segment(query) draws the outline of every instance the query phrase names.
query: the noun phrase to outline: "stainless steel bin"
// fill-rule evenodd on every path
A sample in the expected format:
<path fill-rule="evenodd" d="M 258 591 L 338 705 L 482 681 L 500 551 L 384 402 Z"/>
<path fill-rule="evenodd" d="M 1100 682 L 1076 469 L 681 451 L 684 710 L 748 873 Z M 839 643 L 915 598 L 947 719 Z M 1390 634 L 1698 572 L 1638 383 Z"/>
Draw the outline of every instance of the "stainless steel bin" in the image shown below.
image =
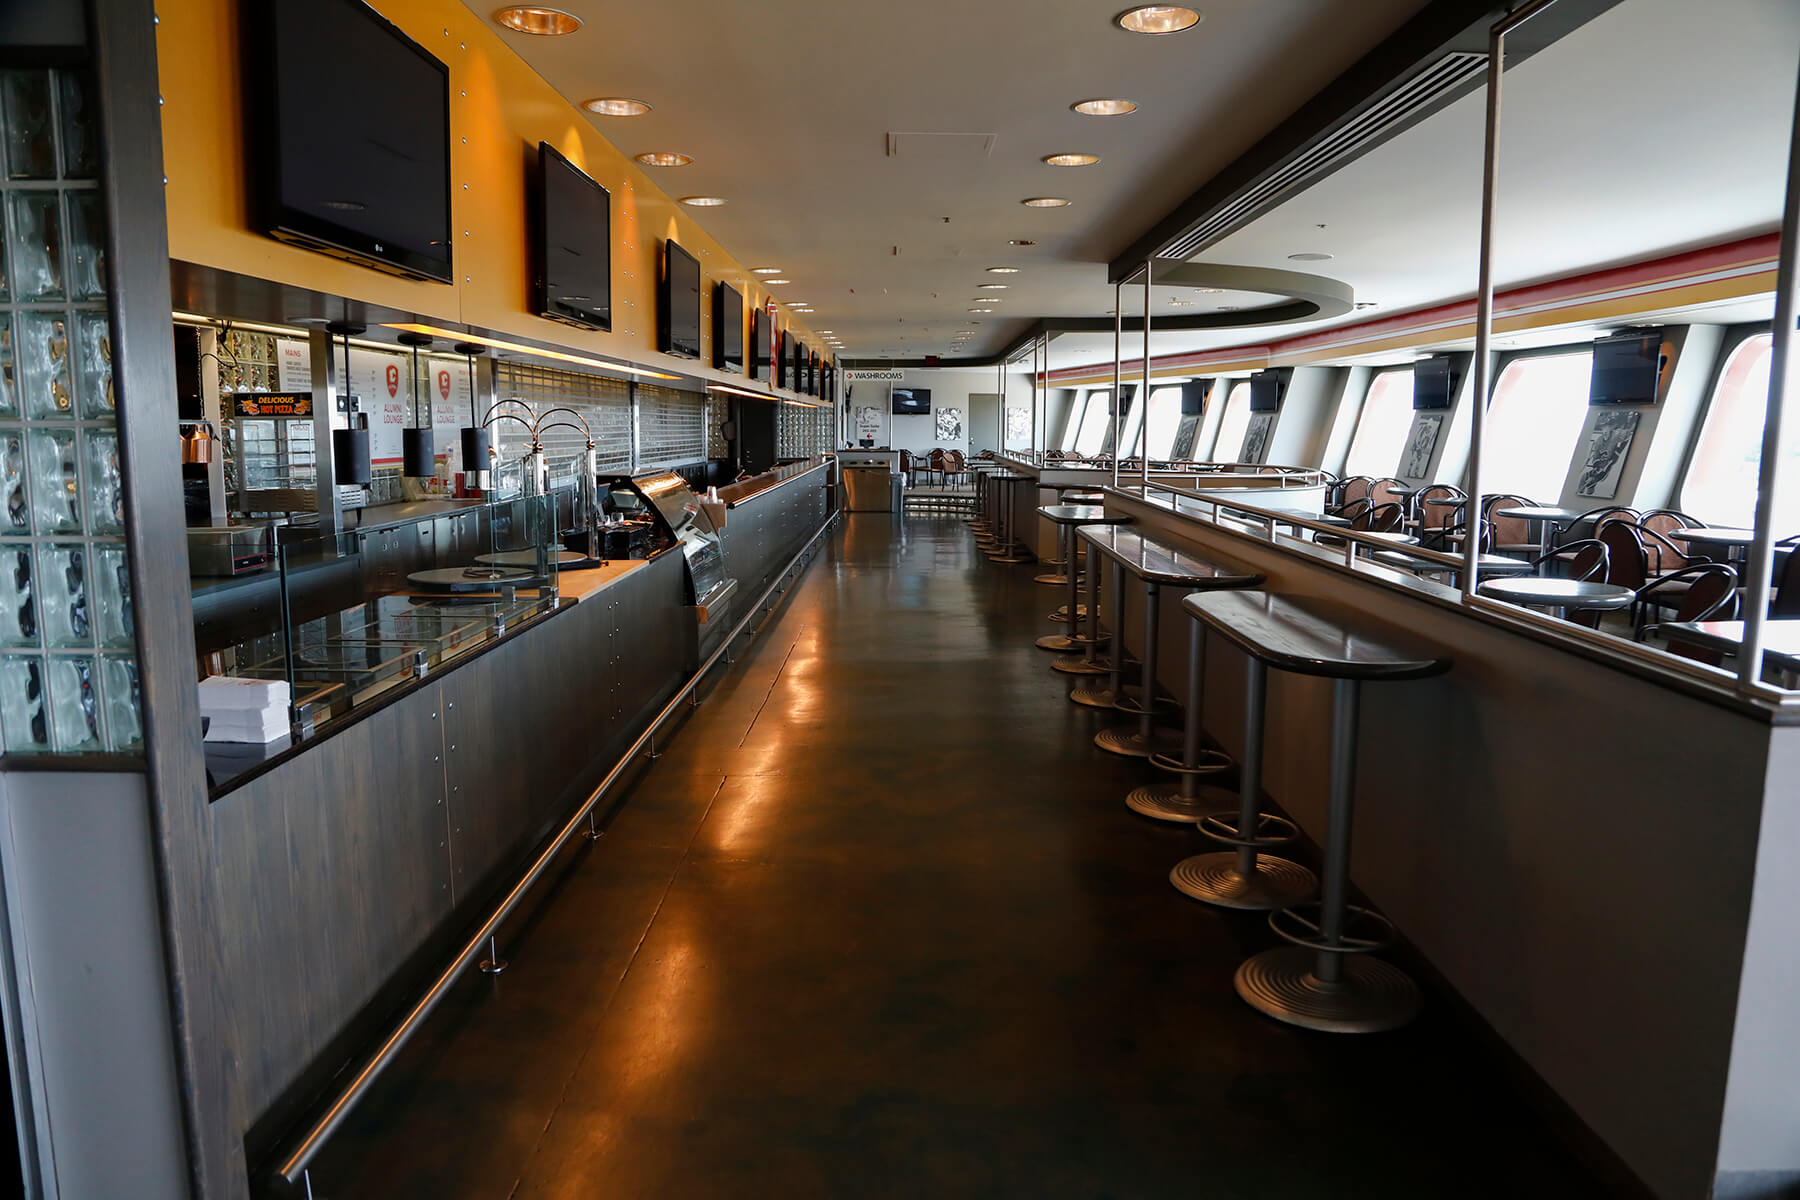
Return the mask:
<path fill-rule="evenodd" d="M 847 464 L 844 469 L 848 511 L 893 511 L 891 472 L 885 464 L 871 465 Z"/>

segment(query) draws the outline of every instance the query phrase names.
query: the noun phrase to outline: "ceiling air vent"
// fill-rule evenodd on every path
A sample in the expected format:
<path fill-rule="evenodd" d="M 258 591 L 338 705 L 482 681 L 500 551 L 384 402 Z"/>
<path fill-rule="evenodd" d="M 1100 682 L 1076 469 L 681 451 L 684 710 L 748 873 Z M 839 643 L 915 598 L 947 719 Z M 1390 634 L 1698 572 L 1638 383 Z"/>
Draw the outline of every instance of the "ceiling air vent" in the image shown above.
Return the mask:
<path fill-rule="evenodd" d="M 1203 222 L 1164 250 L 1163 257 L 1188 259 L 1253 220 L 1302 187 L 1341 167 L 1459 97 L 1485 74 L 1488 59 L 1486 53 L 1453 51 L 1418 72 L 1308 148 L 1289 159 L 1210 214 Z"/>
<path fill-rule="evenodd" d="M 886 136 L 886 155 L 891 158 L 902 158 L 940 163 L 961 161 L 973 163 L 990 157 L 998 137 L 992 133 L 936 132 L 903 132 L 889 131 Z"/>

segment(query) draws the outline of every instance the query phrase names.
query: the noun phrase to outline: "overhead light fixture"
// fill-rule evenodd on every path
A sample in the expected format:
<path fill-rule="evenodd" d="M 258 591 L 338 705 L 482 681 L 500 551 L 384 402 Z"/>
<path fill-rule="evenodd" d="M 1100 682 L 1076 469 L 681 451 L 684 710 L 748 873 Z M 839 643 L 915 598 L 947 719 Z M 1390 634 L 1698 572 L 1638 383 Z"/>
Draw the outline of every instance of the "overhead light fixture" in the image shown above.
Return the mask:
<path fill-rule="evenodd" d="M 990 312 L 991 310 L 980 308 L 971 308 L 965 311 L 974 314 L 984 314 Z"/>
<path fill-rule="evenodd" d="M 986 268 L 987 273 L 1004 274 L 1008 274 L 1019 273 L 1019 269 L 1014 267 L 995 266 Z"/>
<path fill-rule="evenodd" d="M 725 198 L 713 196 L 690 196 L 680 198 L 679 202 L 687 206 L 704 208 L 722 206 L 728 202 Z"/>
<path fill-rule="evenodd" d="M 615 117 L 627 117 L 644 115 L 652 111 L 653 106 L 649 103 L 638 99 L 619 97 L 590 99 L 582 104 L 585 109 L 597 115 Z"/>
<path fill-rule="evenodd" d="M 1119 14 L 1114 21 L 1121 28 L 1129 32 L 1148 35 L 1164 35 L 1183 31 L 1192 28 L 1201 22 L 1202 14 L 1192 9 L 1176 6 L 1152 5 L 1133 8 Z"/>
<path fill-rule="evenodd" d="M 1008 245 L 1020 247 L 1033 247 L 1038 243 L 1034 240 L 1028 239 L 1009 239 Z"/>
<path fill-rule="evenodd" d="M 763 266 L 751 269 L 751 273 L 757 275 L 779 275 L 783 268 Z"/>
<path fill-rule="evenodd" d="M 1380 306 L 1378 302 L 1364 301 L 1362 302 L 1356 302 L 1354 306 L 1356 310 L 1364 310 Z"/>
<path fill-rule="evenodd" d="M 1065 198 L 1053 197 L 1033 197 L 1024 199 L 1020 202 L 1025 206 L 1037 208 L 1058 208 L 1070 205 L 1071 201 Z"/>
<path fill-rule="evenodd" d="M 677 380 L 679 376 L 590 357 L 572 354 L 450 329 L 421 324 L 393 323 L 382 326 L 402 332 L 411 332 L 455 339 L 460 342 L 483 345 L 493 349 L 509 351 L 639 376 L 664 380 Z"/>
<path fill-rule="evenodd" d="M 998 283 L 984 283 L 977 285 L 978 288 L 985 289 L 1000 290 L 1007 289 L 1010 285 Z"/>
<path fill-rule="evenodd" d="M 1099 156 L 1085 153 L 1058 153 L 1046 156 L 1041 160 L 1048 165 L 1062 167 L 1078 167 L 1094 165 L 1101 161 Z"/>
<path fill-rule="evenodd" d="M 1314 252 L 1304 252 L 1287 255 L 1289 261 L 1308 262 L 1330 261 L 1334 257 L 1331 253 Z"/>
<path fill-rule="evenodd" d="M 1201 288 L 1197 290 L 1202 294 L 1223 294 L 1224 289 L 1216 288 Z"/>
<path fill-rule="evenodd" d="M 692 157 L 684 154 L 672 152 L 647 152 L 634 155 L 634 160 L 640 164 L 647 166 L 670 168 L 690 165 L 693 161 Z"/>
<path fill-rule="evenodd" d="M 572 34 L 582 26 L 581 20 L 572 14 L 552 8 L 537 6 L 510 6 L 496 11 L 493 18 L 500 24 L 517 32 L 534 35 L 553 36 Z"/>
<path fill-rule="evenodd" d="M 821 336 L 834 334 L 835 330 L 822 329 L 817 331 Z"/>
<path fill-rule="evenodd" d="M 723 392 L 753 398 L 769 400 L 776 399 L 773 395 L 753 391 L 728 385 L 715 383 L 708 383 L 705 388 L 710 391 Z"/>
<path fill-rule="evenodd" d="M 763 280 L 765 285 L 772 286 L 785 285 L 790 283 L 791 281 L 785 278 L 772 278 Z"/>
<path fill-rule="evenodd" d="M 1101 116 L 1126 115 L 1137 111 L 1138 106 L 1132 101 L 1116 98 L 1094 98 L 1080 101 L 1071 105 L 1071 110 L 1082 115 Z"/>

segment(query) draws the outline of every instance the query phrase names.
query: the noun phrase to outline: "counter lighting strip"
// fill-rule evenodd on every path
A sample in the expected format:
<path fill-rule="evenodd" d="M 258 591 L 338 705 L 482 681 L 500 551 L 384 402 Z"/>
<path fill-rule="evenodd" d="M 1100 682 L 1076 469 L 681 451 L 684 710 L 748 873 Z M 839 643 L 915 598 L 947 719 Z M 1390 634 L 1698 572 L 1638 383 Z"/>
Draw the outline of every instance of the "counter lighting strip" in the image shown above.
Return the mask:
<path fill-rule="evenodd" d="M 416 323 L 386 323 L 381 327 L 403 332 L 412 332 L 476 343 L 493 349 L 510 351 L 558 361 L 566 362 L 655 379 L 677 381 L 681 376 L 585 356 L 572 354 L 462 331 Z"/>

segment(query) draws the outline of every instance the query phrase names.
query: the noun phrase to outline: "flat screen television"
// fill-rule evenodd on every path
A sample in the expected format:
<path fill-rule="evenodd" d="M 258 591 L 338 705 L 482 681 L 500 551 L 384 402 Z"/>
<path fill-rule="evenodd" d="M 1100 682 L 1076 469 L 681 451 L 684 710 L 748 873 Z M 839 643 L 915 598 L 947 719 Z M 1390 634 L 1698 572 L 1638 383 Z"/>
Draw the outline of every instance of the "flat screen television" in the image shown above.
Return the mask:
<path fill-rule="evenodd" d="M 1651 404 L 1656 402 L 1663 360 L 1662 351 L 1663 336 L 1659 330 L 1618 335 L 1596 341 L 1593 349 L 1589 401 L 1590 405 L 1635 404 Z"/>
<path fill-rule="evenodd" d="M 548 143 L 540 143 L 537 186 L 533 199 L 534 300 L 539 316 L 585 329 L 610 330 L 610 194 Z"/>
<path fill-rule="evenodd" d="M 1181 384 L 1181 415 L 1186 416 L 1199 416 L 1204 414 L 1205 402 L 1212 383 L 1208 380 L 1195 380 Z"/>
<path fill-rule="evenodd" d="M 805 360 L 805 352 L 803 344 L 795 337 L 789 336 L 789 387 L 798 393 L 804 387 L 803 372 Z"/>
<path fill-rule="evenodd" d="M 1440 355 L 1417 361 L 1413 367 L 1413 409 L 1419 411 L 1450 409 L 1457 381 L 1451 357 Z"/>
<path fill-rule="evenodd" d="M 1282 379 L 1280 375 L 1271 371 L 1254 373 L 1250 378 L 1251 389 L 1250 404 L 1250 412 L 1275 412 L 1279 410 L 1282 397 Z"/>
<path fill-rule="evenodd" d="M 447 282 L 453 279 L 448 74 L 446 66 L 360 0 L 262 0 L 241 5 L 244 68 L 248 77 L 245 129 L 253 221 L 272 237 L 395 274 Z"/>
<path fill-rule="evenodd" d="M 771 360 L 774 365 L 774 383 L 777 388 L 784 388 L 788 387 L 790 358 L 791 352 L 788 345 L 789 335 L 779 332 L 773 335 Z"/>
<path fill-rule="evenodd" d="M 696 359 L 701 357 L 701 280 L 698 260 L 671 239 L 665 239 L 665 252 L 658 292 L 659 324 L 659 349 L 664 353 Z"/>
<path fill-rule="evenodd" d="M 713 309 L 713 352 L 715 368 L 730 373 L 743 374 L 745 366 L 744 314 L 742 296 L 735 288 L 721 281 L 716 285 Z"/>
<path fill-rule="evenodd" d="M 823 364 L 820 354 L 815 351 L 810 354 L 808 375 L 809 381 L 808 393 L 816 397 L 820 395 L 823 378 L 822 369 Z"/>
<path fill-rule="evenodd" d="M 747 371 L 750 380 L 766 381 L 770 378 L 771 345 L 771 324 L 767 309 L 758 304 L 753 310 L 750 325 L 749 343 L 746 349 Z"/>
<path fill-rule="evenodd" d="M 928 415 L 931 411 L 931 393 L 929 389 L 896 387 L 892 391 L 892 415 Z"/>

